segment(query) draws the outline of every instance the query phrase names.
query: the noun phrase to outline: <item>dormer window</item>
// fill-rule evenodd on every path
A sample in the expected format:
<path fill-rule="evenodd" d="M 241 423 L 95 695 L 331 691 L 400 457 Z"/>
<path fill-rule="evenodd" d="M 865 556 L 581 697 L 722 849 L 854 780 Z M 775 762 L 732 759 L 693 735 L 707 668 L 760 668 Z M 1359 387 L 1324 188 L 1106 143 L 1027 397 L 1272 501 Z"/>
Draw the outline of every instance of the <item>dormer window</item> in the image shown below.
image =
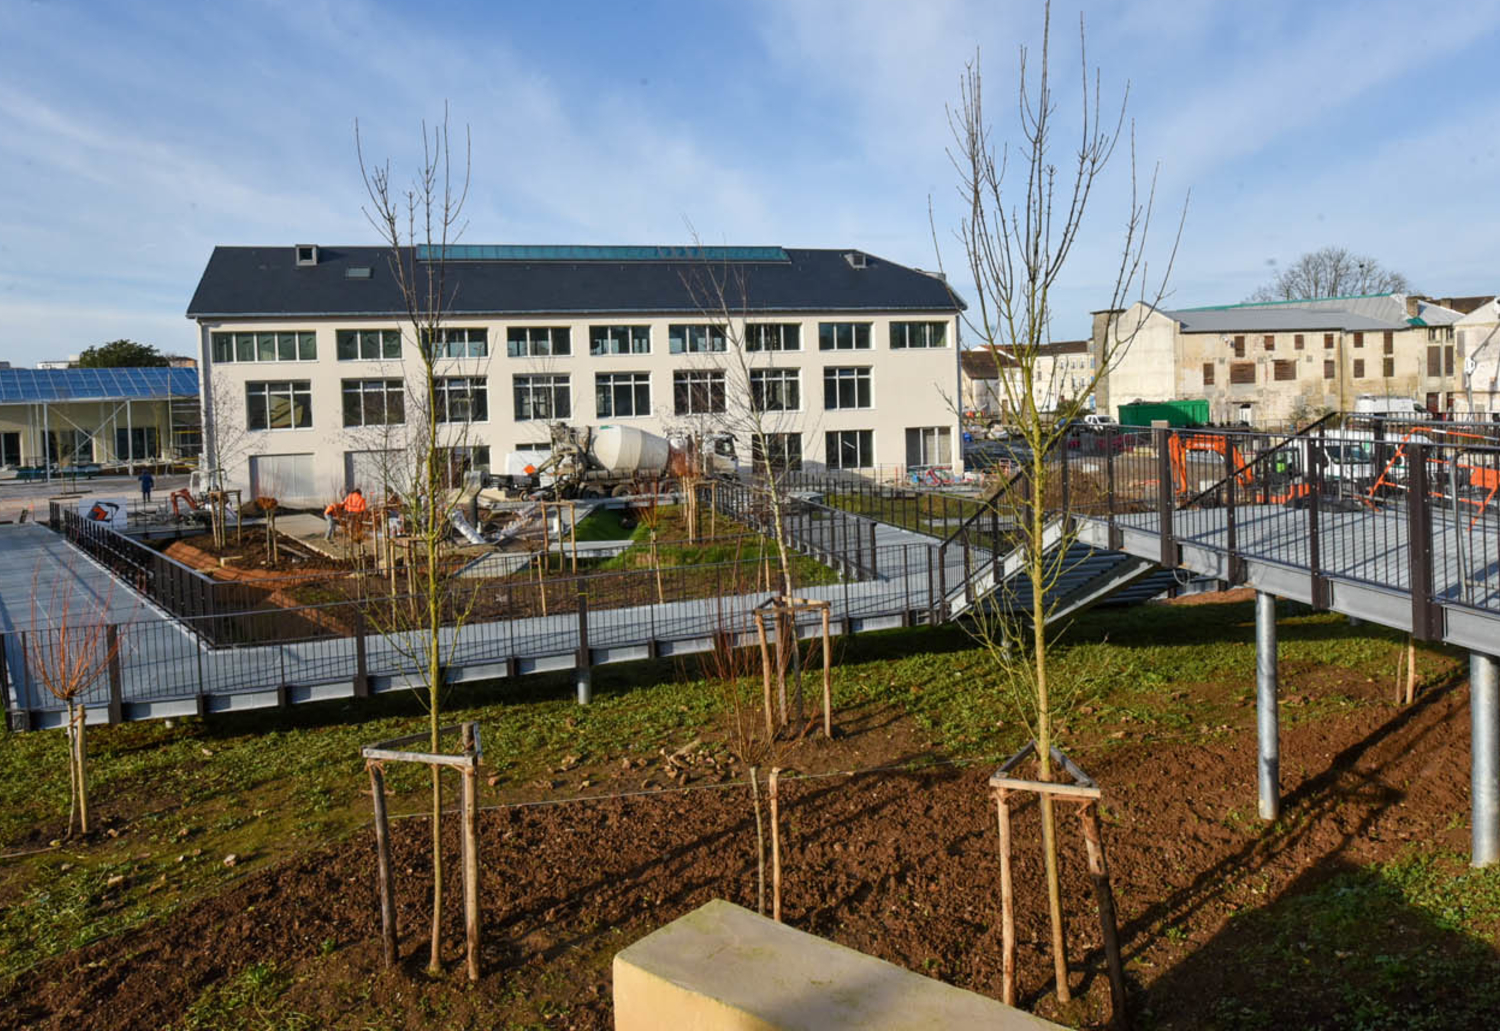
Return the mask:
<path fill-rule="evenodd" d="M 844 257 L 853 268 L 861 270 L 868 267 L 868 261 L 867 257 L 864 253 L 856 251 L 845 253 Z"/>
<path fill-rule="evenodd" d="M 296 265 L 300 267 L 315 266 L 318 262 L 318 249 L 316 245 L 296 245 L 295 249 L 296 259 Z"/>

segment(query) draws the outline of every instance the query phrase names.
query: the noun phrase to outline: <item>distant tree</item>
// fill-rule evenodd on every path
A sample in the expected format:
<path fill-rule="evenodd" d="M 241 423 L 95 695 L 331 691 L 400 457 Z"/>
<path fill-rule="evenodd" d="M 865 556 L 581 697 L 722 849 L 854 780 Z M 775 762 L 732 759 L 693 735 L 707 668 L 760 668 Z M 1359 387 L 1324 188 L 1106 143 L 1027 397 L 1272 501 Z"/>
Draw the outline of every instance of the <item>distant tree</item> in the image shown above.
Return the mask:
<path fill-rule="evenodd" d="M 1412 284 L 1403 274 L 1386 268 L 1372 257 L 1353 254 L 1345 248 L 1330 246 L 1302 255 L 1297 261 L 1283 269 L 1271 282 L 1260 287 L 1247 299 L 1251 302 L 1264 302 L 1311 299 L 1396 292 L 1409 293 L 1414 291 Z"/>
<path fill-rule="evenodd" d="M 79 357 L 79 366 L 85 368 L 143 367 L 167 367 L 170 359 L 151 345 L 138 343 L 127 339 L 118 339 L 107 343 L 85 349 Z"/>

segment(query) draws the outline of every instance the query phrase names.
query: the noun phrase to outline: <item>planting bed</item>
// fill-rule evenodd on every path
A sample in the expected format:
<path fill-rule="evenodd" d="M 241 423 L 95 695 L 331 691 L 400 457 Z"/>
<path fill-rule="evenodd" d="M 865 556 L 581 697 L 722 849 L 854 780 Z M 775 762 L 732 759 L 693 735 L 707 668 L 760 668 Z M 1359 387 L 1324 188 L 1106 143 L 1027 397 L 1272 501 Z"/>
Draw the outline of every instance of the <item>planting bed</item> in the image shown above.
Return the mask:
<path fill-rule="evenodd" d="M 1102 721 L 1077 737 L 1077 757 L 1105 788 L 1105 831 L 1138 1027 L 1494 1027 L 1500 971 L 1493 944 L 1500 919 L 1500 877 L 1465 873 L 1468 714 L 1462 681 L 1440 675 L 1410 710 L 1387 705 L 1390 683 L 1344 669 L 1288 664 L 1282 822 L 1264 831 L 1254 817 L 1254 714 L 1228 684 L 1191 684 L 1192 694 L 1233 714 L 1189 741 L 1141 741 L 1136 720 Z M 692 784 L 705 790 L 486 811 L 481 819 L 486 974 L 477 992 L 466 989 L 459 966 L 459 897 L 449 898 L 450 975 L 432 982 L 419 973 L 425 961 L 424 822 L 402 819 L 393 826 L 404 970 L 379 974 L 372 842 L 367 831 L 255 875 L 154 922 L 37 965 L 9 987 L 0 1006 L 0 1028 L 313 1027 L 610 1027 L 609 959 L 623 946 L 714 896 L 756 905 L 753 823 L 746 790 L 709 774 Z M 818 771 L 937 759 L 937 766 L 785 782 L 782 812 L 788 923 L 986 995 L 999 994 L 998 869 L 988 764 L 946 764 L 908 714 L 888 704 L 872 704 L 845 718 L 844 740 L 808 743 L 791 764 Z M 1023 1003 L 1068 1024 L 1102 1025 L 1109 999 L 1072 807 L 1059 807 L 1076 1004 L 1062 1008 L 1051 1000 L 1035 804 L 1017 812 L 1018 925 Z M 566 773 L 575 791 L 621 792 L 663 783 L 615 756 Z M 557 792 L 558 782 L 526 783 L 488 792 L 487 802 Z M 457 860 L 457 825 L 449 826 L 448 854 Z"/>

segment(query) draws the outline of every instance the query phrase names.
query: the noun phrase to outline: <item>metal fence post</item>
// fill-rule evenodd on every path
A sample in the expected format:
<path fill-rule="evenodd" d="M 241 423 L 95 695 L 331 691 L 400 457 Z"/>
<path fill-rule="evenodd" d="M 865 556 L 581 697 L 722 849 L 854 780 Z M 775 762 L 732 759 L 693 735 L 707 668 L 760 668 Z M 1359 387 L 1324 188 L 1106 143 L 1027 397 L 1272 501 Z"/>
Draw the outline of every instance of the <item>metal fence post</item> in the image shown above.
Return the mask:
<path fill-rule="evenodd" d="M 1177 560 L 1173 528 L 1174 487 L 1168 442 L 1170 430 L 1156 429 L 1158 495 L 1157 502 L 1160 551 L 1160 564 L 1166 569 L 1176 568 Z"/>
<path fill-rule="evenodd" d="M 359 603 L 355 601 L 354 622 L 355 669 L 353 684 L 353 695 L 357 698 L 367 698 L 370 694 L 366 633 L 367 632 L 365 615 Z"/>
<path fill-rule="evenodd" d="M 580 589 L 577 596 L 578 604 L 578 648 L 576 661 L 575 680 L 577 702 L 581 705 L 590 704 L 592 699 L 591 668 L 591 656 L 588 635 L 588 601 L 586 591 Z"/>
<path fill-rule="evenodd" d="M 1409 588 L 1411 595 L 1412 635 L 1419 640 L 1432 640 L 1439 636 L 1439 615 L 1432 601 L 1434 578 L 1432 555 L 1432 507 L 1429 492 L 1427 461 L 1427 445 L 1419 442 L 1411 445 L 1408 454 L 1408 520 Z"/>
<path fill-rule="evenodd" d="M 108 663 L 108 686 L 109 690 L 108 709 L 108 722 L 115 725 L 123 721 L 122 673 L 119 652 L 118 624 L 107 624 L 105 644 Z"/>

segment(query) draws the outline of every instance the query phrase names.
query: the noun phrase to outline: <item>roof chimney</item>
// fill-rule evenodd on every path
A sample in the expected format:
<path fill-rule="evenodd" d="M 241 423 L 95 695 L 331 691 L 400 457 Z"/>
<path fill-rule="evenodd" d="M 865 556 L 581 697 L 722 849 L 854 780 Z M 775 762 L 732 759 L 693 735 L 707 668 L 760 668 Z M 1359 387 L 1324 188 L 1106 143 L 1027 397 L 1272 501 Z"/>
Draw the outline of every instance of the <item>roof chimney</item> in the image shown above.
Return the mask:
<path fill-rule="evenodd" d="M 1414 318 L 1418 316 L 1420 304 L 1423 299 L 1418 295 L 1413 294 L 1404 296 L 1406 313 L 1409 318 Z"/>
<path fill-rule="evenodd" d="M 295 245 L 295 262 L 297 267 L 317 266 L 318 262 L 318 245 L 306 244 Z"/>

